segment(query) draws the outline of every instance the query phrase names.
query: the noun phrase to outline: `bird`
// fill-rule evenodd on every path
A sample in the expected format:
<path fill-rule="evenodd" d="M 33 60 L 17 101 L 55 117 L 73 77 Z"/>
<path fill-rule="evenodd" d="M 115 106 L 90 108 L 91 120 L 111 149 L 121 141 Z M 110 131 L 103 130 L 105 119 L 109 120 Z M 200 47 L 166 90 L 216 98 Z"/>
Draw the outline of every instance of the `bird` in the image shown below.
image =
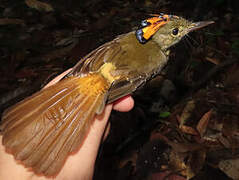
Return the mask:
<path fill-rule="evenodd" d="M 143 85 L 158 74 L 168 62 L 170 51 L 170 47 L 179 42 L 184 36 L 193 31 L 201 28 L 213 23 L 213 21 L 205 21 L 193 22 L 178 16 L 165 14 L 153 14 L 148 18 L 142 21 L 138 29 L 125 34 L 120 35 L 111 41 L 100 46 L 85 56 L 73 67 L 71 71 L 55 84 L 37 92 L 4 111 L 0 128 L 2 137 L 2 143 L 9 152 L 27 168 L 31 168 L 35 174 L 40 174 L 44 176 L 54 176 L 59 173 L 69 155 L 77 150 L 87 135 L 95 116 L 102 113 L 106 105 L 115 101 L 120 98 L 130 94 Z"/>

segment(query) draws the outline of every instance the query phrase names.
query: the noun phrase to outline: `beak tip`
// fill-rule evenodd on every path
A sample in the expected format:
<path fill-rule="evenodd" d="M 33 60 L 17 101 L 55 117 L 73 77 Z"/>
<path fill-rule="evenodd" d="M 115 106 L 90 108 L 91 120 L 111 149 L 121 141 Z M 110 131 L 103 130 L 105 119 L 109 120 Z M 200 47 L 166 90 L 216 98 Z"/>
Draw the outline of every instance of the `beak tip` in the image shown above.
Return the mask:
<path fill-rule="evenodd" d="M 205 26 L 212 24 L 216 23 L 214 22 L 216 21 L 203 21 L 201 22 L 205 22 Z"/>
<path fill-rule="evenodd" d="M 190 32 L 196 30 L 200 29 L 211 24 L 214 24 L 216 22 L 212 21 L 201 21 L 193 23 L 195 25 L 189 29 Z"/>

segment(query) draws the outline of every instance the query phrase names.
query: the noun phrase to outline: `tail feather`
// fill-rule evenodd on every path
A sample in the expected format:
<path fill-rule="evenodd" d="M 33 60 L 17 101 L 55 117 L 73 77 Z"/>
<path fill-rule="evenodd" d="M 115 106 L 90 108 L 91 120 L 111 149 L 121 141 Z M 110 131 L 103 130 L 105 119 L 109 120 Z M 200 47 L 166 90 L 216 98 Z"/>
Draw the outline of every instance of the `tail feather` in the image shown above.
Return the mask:
<path fill-rule="evenodd" d="M 66 93 L 73 93 L 72 90 L 74 87 L 68 83 L 64 83 L 64 85 L 62 81 L 62 86 L 63 88 L 56 90 L 57 87 L 52 87 L 41 91 L 36 93 L 33 95 L 25 99 L 19 103 L 12 107 L 6 110 L 3 115 L 3 121 L 2 128 L 5 128 L 5 126 L 9 126 L 9 129 L 17 126 L 20 124 L 24 125 L 23 124 L 24 122 L 28 122 L 26 118 L 31 118 L 37 115 L 39 115 L 39 112 L 44 113 L 43 111 L 46 110 L 49 112 L 51 111 L 49 106 L 47 105 L 51 104 L 51 106 L 58 102 L 68 94 Z M 57 94 L 55 94 L 57 90 L 58 91 Z M 5 119 L 7 119 L 6 123 Z"/>
<path fill-rule="evenodd" d="M 71 120 L 72 124 L 70 123 L 63 129 L 61 130 L 65 132 L 63 132 L 59 133 L 57 137 L 56 136 L 52 142 L 56 145 L 51 145 L 51 149 L 50 147 L 45 153 L 50 155 L 51 151 L 53 151 L 56 153 L 52 153 L 55 155 L 54 160 L 59 162 L 64 161 L 62 154 L 66 153 L 69 150 L 69 147 L 72 147 L 74 140 L 78 136 L 82 135 L 88 128 L 89 127 L 84 127 L 90 124 L 89 122 L 85 123 L 86 121 L 84 120 L 89 119 L 93 119 L 93 117 L 95 113 L 95 106 L 99 99 L 98 99 L 94 102 L 89 101 L 86 103 L 93 103 L 91 107 L 92 108 L 88 110 L 86 115 L 81 113 L 80 111 L 76 112 L 75 118 Z M 45 159 L 42 158 L 38 164 L 37 162 L 37 168 L 39 171 L 43 171 L 47 170 L 48 172 L 53 170 L 58 167 L 56 167 L 52 166 L 53 162 L 46 161 L 46 157 Z M 79 147 L 80 140 L 79 142 L 74 142 L 78 145 L 76 146 Z M 79 120 L 80 118 L 82 123 L 81 124 L 78 120 L 79 117 Z M 64 129 L 69 129 L 70 132 L 68 132 Z M 72 126 L 75 128 L 70 128 L 68 127 Z"/>
<path fill-rule="evenodd" d="M 2 121 L 3 139 L 3 145 L 14 155 L 16 159 L 21 160 L 25 166 L 30 167 L 37 173 L 42 173 L 47 176 L 55 175 L 61 168 L 68 155 L 79 147 L 88 131 L 96 112 L 100 110 L 104 104 L 105 98 L 110 85 L 108 81 L 102 76 L 98 74 L 90 74 L 82 78 L 72 77 L 67 78 L 50 87 L 43 90 L 24 100 L 8 110 L 4 113 Z"/>

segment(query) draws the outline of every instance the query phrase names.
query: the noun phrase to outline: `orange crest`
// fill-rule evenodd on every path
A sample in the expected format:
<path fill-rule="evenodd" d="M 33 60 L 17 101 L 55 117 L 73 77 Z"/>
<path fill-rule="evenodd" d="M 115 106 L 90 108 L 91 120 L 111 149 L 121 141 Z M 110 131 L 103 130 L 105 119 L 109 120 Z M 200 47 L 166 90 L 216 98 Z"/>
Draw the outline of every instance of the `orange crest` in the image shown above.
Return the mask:
<path fill-rule="evenodd" d="M 179 18 L 176 16 L 163 14 L 157 15 L 158 14 L 153 14 L 151 18 L 144 20 L 141 23 L 141 28 L 136 31 L 136 36 L 140 43 L 146 43 L 161 27 L 166 24 L 171 20 L 169 19 L 173 17 L 175 18 Z"/>

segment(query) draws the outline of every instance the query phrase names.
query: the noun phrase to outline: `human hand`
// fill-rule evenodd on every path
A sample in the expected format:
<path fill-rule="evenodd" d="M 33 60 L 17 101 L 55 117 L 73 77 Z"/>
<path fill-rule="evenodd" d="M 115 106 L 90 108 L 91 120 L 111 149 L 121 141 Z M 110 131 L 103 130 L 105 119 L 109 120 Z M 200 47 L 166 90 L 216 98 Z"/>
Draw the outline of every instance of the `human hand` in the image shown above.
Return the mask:
<path fill-rule="evenodd" d="M 83 144 L 78 151 L 68 157 L 63 167 L 60 172 L 54 179 L 61 180 L 66 179 L 75 180 L 73 179 L 87 180 L 92 179 L 96 157 L 97 157 L 98 149 L 104 132 L 108 132 L 109 128 L 106 127 L 112 109 L 119 111 L 124 112 L 131 110 L 134 106 L 134 102 L 131 96 L 126 97 L 122 98 L 113 104 L 108 104 L 105 108 L 104 112 L 100 115 L 96 116 L 94 121 L 87 136 L 84 141 Z M 45 177 L 36 175 L 31 171 L 24 167 L 21 163 L 16 161 L 12 155 L 6 153 L 4 146 L 0 143 L 0 179 L 10 180 L 14 179 L 15 180 L 43 180 L 52 179 Z M 45 86 L 46 87 L 53 85 L 57 82 L 68 73 L 72 69 L 70 69 L 58 76 Z M 0 142 L 2 141 L 2 135 L 0 138 Z"/>

